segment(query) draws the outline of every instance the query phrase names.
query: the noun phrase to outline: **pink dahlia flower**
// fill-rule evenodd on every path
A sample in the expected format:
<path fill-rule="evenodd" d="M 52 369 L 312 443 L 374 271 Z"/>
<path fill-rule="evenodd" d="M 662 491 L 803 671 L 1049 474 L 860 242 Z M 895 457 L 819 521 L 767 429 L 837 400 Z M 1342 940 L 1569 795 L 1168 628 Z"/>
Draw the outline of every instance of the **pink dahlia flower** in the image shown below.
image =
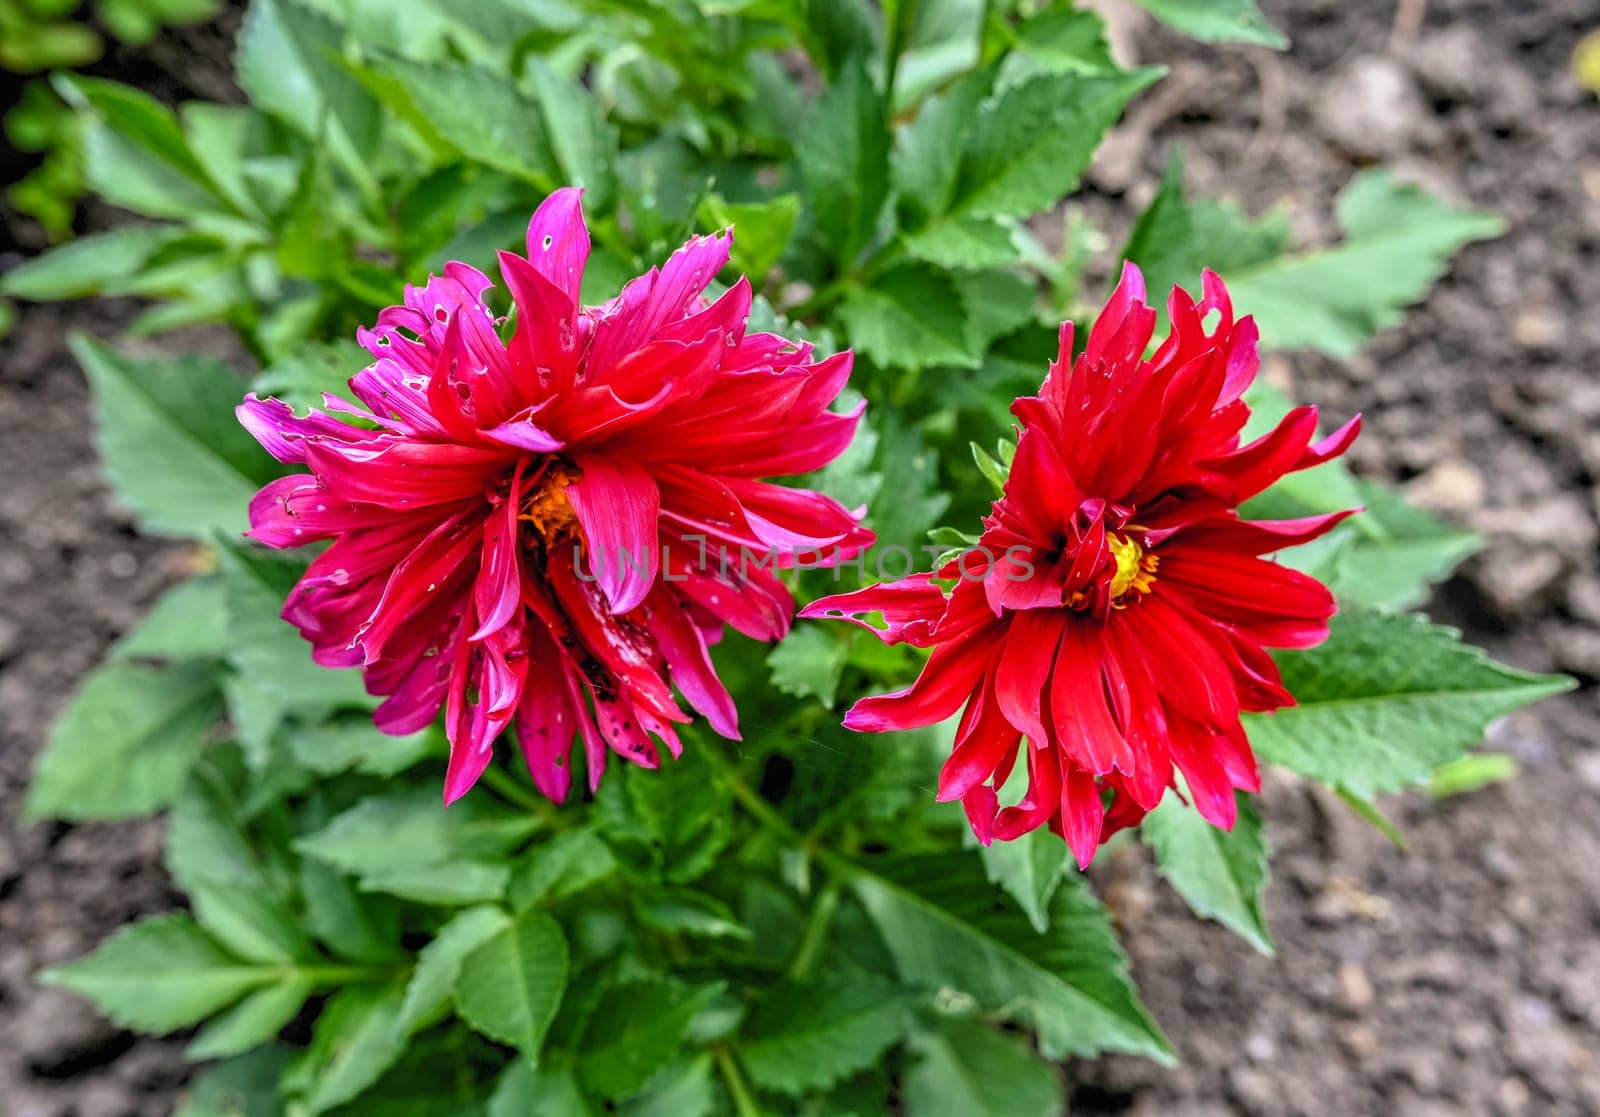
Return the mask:
<path fill-rule="evenodd" d="M 1258 791 L 1260 777 L 1239 714 L 1293 705 L 1267 648 L 1307 648 L 1325 639 L 1336 601 L 1321 582 L 1262 556 L 1317 538 L 1350 513 L 1278 521 L 1243 520 L 1237 506 L 1287 474 L 1342 455 L 1360 430 L 1358 418 L 1316 441 L 1317 409 L 1298 407 L 1254 442 L 1240 439 L 1251 411 L 1241 396 L 1258 373 L 1257 330 L 1251 318 L 1237 318 L 1221 279 L 1206 271 L 1199 303 L 1177 287 L 1166 304 L 1172 333 L 1146 358 L 1156 321 L 1139 270 L 1130 264 L 1075 360 L 1070 322 L 1061 328 L 1060 352 L 1037 396 L 1018 399 L 1012 409 L 1023 426 L 1011 472 L 975 549 L 937 574 L 956 583 L 948 593 L 928 573 L 815 602 L 802 615 L 846 617 L 886 640 L 933 648 L 921 675 L 909 689 L 856 702 L 844 724 L 860 731 L 883 731 L 930 725 L 965 710 L 939 781 L 940 800 L 961 799 L 978 840 L 1013 839 L 1044 825 L 1063 837 L 1085 867 L 1103 840 L 1156 807 L 1180 772 L 1199 814 L 1219 828 L 1233 827 L 1236 789 Z M 1021 755 L 1029 782 L 1021 802 L 1002 807 L 998 795 Z"/>
<path fill-rule="evenodd" d="M 724 737 L 737 738 L 737 712 L 707 653 L 727 625 L 757 640 L 780 639 L 790 627 L 794 601 L 772 571 L 806 550 L 846 558 L 872 542 L 855 514 L 823 494 L 762 480 L 819 469 L 851 443 L 860 414 L 828 411 L 851 371 L 851 352 L 813 361 L 811 345 L 746 331 L 752 291 L 744 278 L 710 305 L 702 292 L 728 260 L 732 234 L 696 238 L 601 306 L 582 306 L 579 290 L 591 243 L 574 188 L 551 194 L 530 220 L 526 257 L 501 252 L 501 273 L 517 311 L 508 342 L 483 297 L 492 280 L 455 261 L 358 335 L 376 360 L 348 381 L 359 405 L 329 395 L 325 410 L 299 418 L 283 402 L 247 397 L 239 419 L 277 459 L 309 469 L 267 484 L 251 503 L 251 537 L 277 548 L 331 539 L 290 595 L 282 615 L 300 629 L 321 665 L 362 668 L 369 692 L 387 697 L 374 714 L 378 728 L 396 735 L 419 730 L 444 710 L 451 751 L 444 789 L 447 803 L 467 792 L 488 765 L 494 740 L 511 723 L 532 778 L 544 794 L 560 802 L 570 789 L 570 745 L 581 737 L 591 788 L 598 786 L 610 749 L 647 768 L 660 763 L 655 738 L 678 756 L 676 724 L 688 721 L 671 686 Z M 740 562 L 745 552 L 776 562 Z"/>

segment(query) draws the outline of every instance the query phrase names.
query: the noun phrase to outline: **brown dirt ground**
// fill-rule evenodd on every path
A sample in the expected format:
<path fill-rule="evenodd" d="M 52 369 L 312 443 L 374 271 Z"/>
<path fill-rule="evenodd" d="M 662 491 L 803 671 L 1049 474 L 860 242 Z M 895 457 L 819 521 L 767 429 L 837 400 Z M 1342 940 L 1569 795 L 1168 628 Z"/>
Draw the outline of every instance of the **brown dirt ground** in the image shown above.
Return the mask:
<path fill-rule="evenodd" d="M 1401 852 L 1321 791 L 1284 777 L 1270 780 L 1263 802 L 1277 853 L 1267 907 L 1279 954 L 1265 959 L 1220 928 L 1194 919 L 1133 847 L 1095 871 L 1123 924 L 1145 998 L 1182 1052 L 1176 1071 L 1121 1057 L 1066 1067 L 1074 1112 L 1153 1114 L 1600 1114 L 1600 556 L 1600 266 L 1600 105 L 1568 76 L 1568 58 L 1581 33 L 1600 26 L 1600 0 L 1431 0 L 1414 35 L 1395 34 L 1396 3 L 1268 0 L 1263 7 L 1294 40 L 1290 52 L 1198 47 L 1150 27 L 1131 29 L 1142 60 L 1166 62 L 1174 73 L 1141 104 L 1092 175 L 1081 203 L 1115 246 L 1155 187 L 1170 144 L 1183 145 L 1192 190 L 1241 198 L 1253 212 L 1283 202 L 1307 242 L 1332 238 L 1331 198 L 1357 167 L 1377 161 L 1509 220 L 1507 236 L 1469 249 L 1426 303 L 1349 364 L 1299 356 L 1279 370 L 1334 416 L 1361 409 L 1370 424 L 1353 457 L 1363 471 L 1402 482 L 1416 499 L 1487 534 L 1490 547 L 1440 592 L 1432 611 L 1519 666 L 1576 673 L 1585 688 L 1502 722 L 1490 743 L 1521 762 L 1518 781 L 1442 803 L 1407 795 L 1386 804 L 1411 839 Z M 112 336 L 127 310 L 102 304 L 27 308 L 0 361 L 0 847 L 0 1109 L 14 1117 L 107 1117 L 169 1113 L 185 1074 L 178 1043 L 121 1034 L 74 999 L 31 984 L 36 968 L 77 955 L 121 923 L 175 902 L 160 864 L 160 824 L 19 827 L 15 822 L 31 760 L 72 685 L 185 564 L 182 550 L 137 537 L 100 482 L 86 420 L 86 388 L 63 343 L 70 327 Z M 226 93 L 225 50 L 188 32 L 123 65 L 185 95 Z M 28 243 L 9 219 L 0 257 Z M 182 342 L 226 352 L 215 333 Z"/>

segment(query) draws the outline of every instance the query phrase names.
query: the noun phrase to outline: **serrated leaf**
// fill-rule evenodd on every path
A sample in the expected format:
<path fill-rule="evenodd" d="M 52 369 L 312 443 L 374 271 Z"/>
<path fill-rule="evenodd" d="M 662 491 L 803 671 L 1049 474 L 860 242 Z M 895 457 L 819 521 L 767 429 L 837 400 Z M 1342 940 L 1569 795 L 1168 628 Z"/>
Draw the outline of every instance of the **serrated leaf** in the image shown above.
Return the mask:
<path fill-rule="evenodd" d="M 944 1019 L 936 1031 L 917 1032 L 909 1045 L 916 1062 L 905 1075 L 904 1093 L 907 1117 L 1054 1117 L 1067 1111 L 1058 1072 L 1038 1057 L 1027 1040 L 972 1020 Z"/>
<path fill-rule="evenodd" d="M 338 956 L 360 962 L 384 962 L 398 957 L 400 932 L 399 916 L 394 902 L 383 896 L 359 895 L 351 882 L 328 866 L 312 858 L 303 858 L 300 863 L 300 890 L 306 906 L 306 922 L 312 934 Z"/>
<path fill-rule="evenodd" d="M 784 194 L 761 202 L 739 203 L 729 201 L 713 192 L 700 203 L 699 216 L 702 228 L 709 233 L 731 227 L 735 230 L 730 262 L 735 269 L 749 277 L 753 288 L 759 291 L 787 248 L 801 211 L 801 200 L 799 194 Z"/>
<path fill-rule="evenodd" d="M 432 64 L 387 57 L 372 63 L 375 70 L 395 83 L 442 140 L 470 160 L 529 181 L 543 189 L 551 188 L 561 178 L 561 167 L 545 124 L 540 104 L 522 92 L 508 76 L 471 64 Z"/>
<path fill-rule="evenodd" d="M 79 237 L 19 264 L 0 277 L 0 294 L 40 301 L 83 297 L 117 291 L 138 276 L 149 260 L 164 247 L 186 234 L 181 229 L 144 225 L 132 225 Z"/>
<path fill-rule="evenodd" d="M 713 778 L 703 757 L 691 747 L 680 757 L 654 772 L 630 766 L 622 773 L 628 822 L 641 826 L 653 845 L 663 878 L 674 883 L 689 883 L 708 872 L 732 835 L 732 810 L 728 793 L 721 783 Z"/>
<path fill-rule="evenodd" d="M 146 1032 L 163 1033 L 194 1024 L 257 988 L 282 979 L 278 968 L 244 962 L 223 951 L 188 915 L 170 914 L 145 919 L 124 927 L 85 958 L 43 972 L 40 980 L 70 989 L 93 1002 L 107 1017 L 124 1026 Z"/>
<path fill-rule="evenodd" d="M 311 647 L 293 626 L 281 618 L 283 603 L 305 568 L 297 558 L 241 545 L 219 545 L 231 646 L 229 658 L 244 691 L 230 691 L 230 698 L 236 693 L 248 693 L 260 706 L 258 719 L 242 724 L 234 710 L 239 737 L 253 763 L 264 756 L 265 730 L 291 711 L 315 718 L 343 707 L 372 708 L 358 671 L 331 670 L 312 661 Z M 264 727 L 253 734 L 249 727 L 257 721 Z"/>
<path fill-rule="evenodd" d="M 509 896 L 513 908 L 519 912 L 541 903 L 554 903 L 608 877 L 617 870 L 617 861 L 608 846 L 591 828 L 583 827 L 563 831 L 524 852 L 514 864 Z"/>
<path fill-rule="evenodd" d="M 171 802 L 181 790 L 190 769 L 214 727 L 222 705 L 211 667 L 195 664 L 165 668 L 114 662 L 97 669 L 85 680 L 54 727 L 29 786 L 26 815 L 33 819 L 52 817 L 76 820 L 119 819 L 153 811 Z"/>
<path fill-rule="evenodd" d="M 306 1001 L 315 990 L 315 984 L 307 980 L 288 980 L 259 989 L 207 1023 L 184 1050 L 190 1060 L 201 1061 L 234 1056 L 273 1042 L 281 1031 L 298 1016 Z"/>
<path fill-rule="evenodd" d="M 998 216 L 1026 217 L 1048 208 L 1074 189 L 1101 139 L 1133 97 L 1161 76 L 1161 68 L 1147 68 L 1114 75 L 1043 73 L 1004 90 L 982 105 L 961 170 L 952 212 L 971 217 Z"/>
<path fill-rule="evenodd" d="M 964 150 L 976 124 L 980 104 L 990 89 L 991 75 L 987 69 L 977 70 L 953 84 L 951 88 L 925 101 L 910 124 L 896 131 L 892 156 L 892 178 L 897 192 L 899 208 L 910 215 L 912 228 L 920 227 L 928 217 L 945 213 L 953 202 Z"/>
<path fill-rule="evenodd" d="M 201 762 L 174 806 L 169 822 L 166 859 L 168 870 L 190 899 L 199 923 L 228 949 L 249 960 L 265 963 L 289 962 L 314 956 L 290 903 L 264 871 L 251 844 L 240 827 L 241 805 L 218 767 L 208 759 Z"/>
<path fill-rule="evenodd" d="M 227 649 L 225 605 L 221 578 L 203 577 L 180 583 L 159 597 L 139 626 L 118 640 L 107 653 L 112 660 L 155 659 L 175 661 L 222 658 Z"/>
<path fill-rule="evenodd" d="M 382 128 L 382 111 L 375 98 L 340 65 L 344 31 L 324 15 L 292 0 L 253 0 L 240 31 L 235 61 L 237 79 L 253 106 L 285 120 L 310 141 L 327 144 L 338 161 L 359 180 L 371 180 L 363 161 L 376 151 Z"/>
<path fill-rule="evenodd" d="M 357 1098 L 400 1059 L 406 1042 L 395 1026 L 403 993 L 399 986 L 351 986 L 334 993 L 317 1019 L 311 1044 L 285 1075 L 285 1083 L 300 1086 L 306 1117 L 314 1117 Z"/>
<path fill-rule="evenodd" d="M 907 1014 L 901 995 L 890 983 L 872 974 L 858 973 L 836 975 L 812 984 L 784 983 L 769 991 L 748 1020 L 734 1049 L 756 1086 L 790 1096 L 823 1089 L 875 1063 L 885 1050 L 904 1036 Z"/>
<path fill-rule="evenodd" d="M 537 96 L 547 134 L 564 184 L 584 188 L 584 204 L 590 213 L 607 212 L 617 192 L 616 137 L 601 113 L 599 104 L 589 91 L 560 75 L 535 57 L 527 61 L 528 79 Z"/>
<path fill-rule="evenodd" d="M 622 1101 L 618 1106 L 619 1117 L 710 1117 L 715 1109 L 717 1095 L 713 1080 L 711 1055 L 700 1054 L 664 1068 L 653 1077 L 640 1092 Z"/>
<path fill-rule="evenodd" d="M 295 843 L 299 852 L 354 875 L 395 871 L 421 866 L 444 864 L 460 859 L 488 858 L 506 855 L 540 827 L 539 819 L 510 810 L 485 797 L 469 797 L 444 809 L 435 791 L 420 788 L 370 796 Z"/>
<path fill-rule="evenodd" d="M 1228 205 L 1184 201 L 1180 170 L 1175 159 L 1160 194 L 1137 225 L 1124 254 L 1146 269 L 1150 289 L 1159 295 L 1175 283 L 1196 288 L 1201 266 L 1213 267 L 1227 283 L 1236 313 L 1255 316 L 1264 347 L 1272 349 L 1313 348 L 1344 359 L 1354 355 L 1379 330 L 1398 323 L 1404 308 L 1421 299 L 1447 268 L 1450 257 L 1467 242 L 1498 236 L 1504 227 L 1499 218 L 1449 205 L 1379 169 L 1357 174 L 1338 196 L 1336 208 L 1344 240 L 1327 248 L 1285 254 L 1286 227 L 1280 215 L 1253 222 Z"/>
<path fill-rule="evenodd" d="M 175 1117 L 282 1117 L 284 1110 L 278 1087 L 281 1072 L 291 1053 L 284 1048 L 266 1048 L 225 1062 L 198 1075 L 187 1091 L 188 1096 Z"/>
<path fill-rule="evenodd" d="M 108 475 L 119 498 L 136 512 L 141 527 L 154 533 L 207 538 L 217 531 L 235 535 L 248 527 L 246 509 L 257 488 L 279 472 L 276 465 L 237 422 L 233 410 L 242 397 L 242 381 L 221 363 L 194 358 L 129 359 L 85 335 L 73 335 L 68 343 L 92 384 L 98 446 Z"/>
<path fill-rule="evenodd" d="M 1482 540 L 1476 533 L 1452 527 L 1429 513 L 1406 502 L 1397 492 L 1382 484 L 1361 479 L 1357 484 L 1363 508 L 1362 522 L 1343 529 L 1353 538 L 1334 563 L 1327 583 L 1342 602 L 1388 610 L 1400 610 L 1420 605 L 1427 599 L 1429 587 L 1449 577 L 1460 563 L 1482 548 Z"/>
<path fill-rule="evenodd" d="M 518 1048 L 528 1059 L 536 1058 L 562 997 L 568 973 L 568 946 L 559 926 L 548 916 L 531 909 L 473 949 L 463 960 L 455 982 L 455 996 L 458 1012 L 474 1029 L 498 1041 Z"/>
<path fill-rule="evenodd" d="M 917 426 L 890 414 L 882 416 L 878 461 L 888 491 L 894 494 L 894 500 L 879 500 L 871 510 L 868 521 L 878 534 L 877 569 L 873 571 L 883 581 L 904 576 L 911 571 L 890 569 L 890 550 L 897 545 L 909 549 L 910 570 L 920 568 L 917 548 L 950 505 L 951 498 L 939 481 L 939 455 L 927 446 Z"/>
<path fill-rule="evenodd" d="M 966 217 L 938 223 L 925 230 L 905 236 L 906 250 L 915 258 L 940 268 L 952 270 L 976 270 L 1003 266 L 1017 262 L 1022 254 L 1016 245 L 1014 228 L 998 219 L 983 217 Z"/>
<path fill-rule="evenodd" d="M 966 307 L 951 277 L 922 265 L 904 265 L 874 280 L 872 285 L 852 288 L 837 312 L 853 347 L 881 367 L 917 369 L 939 365 L 961 368 L 976 367 L 978 360 L 969 343 Z"/>
<path fill-rule="evenodd" d="M 815 697 L 828 709 L 833 707 L 847 652 L 847 644 L 832 631 L 814 625 L 797 628 L 766 657 L 772 685 L 781 692 L 801 698 Z"/>
<path fill-rule="evenodd" d="M 1279 653 L 1277 658 L 1286 685 L 1298 704 L 1269 714 L 1246 714 L 1245 723 L 1252 744 L 1263 758 L 1364 798 L 1423 780 L 1434 768 L 1457 758 L 1482 738 L 1488 723 L 1518 707 L 1571 687 L 1569 678 L 1523 672 L 1491 661 L 1481 650 L 1461 643 L 1455 632 L 1412 617 L 1348 609 L 1333 618 L 1329 640 L 1315 649 Z"/>
<path fill-rule="evenodd" d="M 721 984 L 694 987 L 667 980 L 653 979 L 615 984 L 604 992 L 585 1029 L 577 1063 L 578 1078 L 586 1091 L 612 1100 L 635 1093 L 678 1054 L 682 1037 L 692 1018 L 722 991 Z"/>
<path fill-rule="evenodd" d="M 286 734 L 288 746 L 296 762 L 311 771 L 323 775 L 331 775 L 350 770 L 381 776 L 395 775 L 432 756 L 444 755 L 446 748 L 442 733 L 435 727 L 400 737 L 382 733 L 365 717 L 330 721 L 308 726 L 296 726 Z"/>
<path fill-rule="evenodd" d="M 1231 833 L 1210 825 L 1192 808 L 1171 795 L 1142 821 L 1141 833 L 1154 850 L 1160 871 L 1198 914 L 1223 923 L 1268 957 L 1274 953 L 1264 914 L 1262 899 L 1268 876 L 1268 849 L 1260 817 L 1251 797 L 1239 793 L 1237 821 Z"/>
<path fill-rule="evenodd" d="M 512 1063 L 500 1077 L 488 1106 L 488 1117 L 594 1117 L 595 1111 L 584 1097 L 571 1070 L 564 1067 L 538 1067 L 524 1059 Z"/>
<path fill-rule="evenodd" d="M 826 244 L 840 263 L 848 266 L 872 237 L 888 191 L 888 162 L 889 142 L 883 98 L 867 68 L 866 59 L 858 54 L 845 64 L 799 126 L 795 141 L 795 153 L 808 207 Z"/>
<path fill-rule="evenodd" d="M 662 932 L 703 938 L 750 940 L 751 933 L 725 904 L 710 895 L 682 888 L 648 890 L 634 897 L 634 910 L 643 925 Z"/>
<path fill-rule="evenodd" d="M 418 953 L 416 966 L 407 984 L 395 1026 L 403 1034 L 413 1034 L 436 1023 L 447 1014 L 462 965 L 467 955 L 492 937 L 510 926 L 511 920 L 504 910 L 492 905 L 463 910 L 441 927 L 434 939 Z"/>
<path fill-rule="evenodd" d="M 849 882 L 891 951 L 897 968 L 906 981 L 966 993 L 984 1009 L 1032 1024 L 1048 1057 L 1115 1051 L 1142 1054 L 1169 1064 L 1172 1050 L 1139 1001 L 1127 973 L 1127 963 L 1106 914 L 1077 878 L 1064 878 L 1050 905 L 1050 932 L 1042 935 L 1033 930 L 1021 909 L 1004 899 L 985 881 L 979 861 L 968 852 L 882 860 L 852 875 Z"/>
<path fill-rule="evenodd" d="M 1022 57 L 1052 70 L 1100 74 L 1110 74 L 1118 71 L 1106 37 L 1104 19 L 1096 11 L 1050 6 L 1036 13 L 1016 28 L 1016 50 Z"/>
<path fill-rule="evenodd" d="M 1044 829 L 1038 829 L 1012 841 L 992 843 L 978 848 L 988 880 L 1001 886 L 1017 901 L 1036 931 L 1042 934 L 1048 931 L 1050 905 L 1068 863 L 1068 849 L 1060 838 Z"/>
<path fill-rule="evenodd" d="M 1134 0 L 1163 22 L 1195 39 L 1210 42 L 1240 42 L 1266 46 L 1279 50 L 1287 48 L 1289 40 L 1263 16 L 1255 0 Z"/>

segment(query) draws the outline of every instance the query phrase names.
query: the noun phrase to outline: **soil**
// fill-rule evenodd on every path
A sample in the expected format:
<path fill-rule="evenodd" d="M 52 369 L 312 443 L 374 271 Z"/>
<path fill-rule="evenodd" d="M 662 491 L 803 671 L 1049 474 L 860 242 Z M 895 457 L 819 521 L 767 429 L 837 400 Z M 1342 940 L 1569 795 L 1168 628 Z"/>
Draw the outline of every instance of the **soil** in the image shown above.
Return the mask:
<path fill-rule="evenodd" d="M 1278 955 L 1266 959 L 1217 926 L 1195 920 L 1131 845 L 1094 870 L 1123 927 L 1144 997 L 1181 1052 L 1177 1070 L 1119 1057 L 1066 1066 L 1073 1112 L 1120 1114 L 1600 1114 L 1600 528 L 1600 104 L 1569 77 L 1569 58 L 1579 36 L 1600 26 L 1600 0 L 1508 4 L 1494 0 L 1265 0 L 1264 10 L 1293 40 L 1289 52 L 1193 45 L 1135 18 L 1125 36 L 1141 59 L 1172 67 L 1105 152 L 1078 201 L 1114 247 L 1155 187 L 1171 144 L 1181 144 L 1193 192 L 1238 197 L 1253 213 L 1281 202 L 1303 242 L 1333 240 L 1332 198 L 1357 167 L 1377 162 L 1508 220 L 1506 236 L 1468 248 L 1427 301 L 1350 363 L 1297 355 L 1272 370 L 1336 418 L 1360 409 L 1369 425 L 1352 456 L 1360 470 L 1402 483 L 1414 499 L 1484 533 L 1489 547 L 1436 595 L 1431 611 L 1517 666 L 1571 672 L 1584 688 L 1499 723 L 1489 743 L 1520 762 L 1518 780 L 1439 803 L 1413 794 L 1383 804 L 1410 839 L 1402 851 L 1321 790 L 1280 775 L 1269 780 L 1263 804 L 1277 852 L 1267 906 Z M 75 1000 L 31 984 L 36 968 L 78 954 L 129 918 L 169 907 L 175 899 L 159 865 L 159 824 L 21 827 L 16 822 L 29 765 L 71 686 L 186 563 L 183 550 L 136 536 L 98 478 L 86 417 L 86 388 L 63 343 L 71 327 L 114 336 L 127 310 L 97 304 L 26 307 L 0 370 L 0 584 L 0 819 L 0 1110 L 18 1117 L 106 1117 L 169 1113 L 185 1074 L 179 1043 L 120 1034 Z M 216 334 L 180 344 L 225 347 Z"/>

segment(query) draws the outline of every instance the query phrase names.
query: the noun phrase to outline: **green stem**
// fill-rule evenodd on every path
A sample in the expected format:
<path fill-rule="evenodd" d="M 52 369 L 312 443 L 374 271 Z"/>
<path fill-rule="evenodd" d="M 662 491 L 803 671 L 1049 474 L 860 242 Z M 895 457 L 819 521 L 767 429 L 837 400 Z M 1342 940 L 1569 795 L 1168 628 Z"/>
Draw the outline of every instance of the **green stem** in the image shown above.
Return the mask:
<path fill-rule="evenodd" d="M 285 980 L 308 980 L 318 986 L 335 986 L 382 981 L 387 980 L 403 972 L 404 967 L 328 966 L 286 966 L 282 971 Z"/>
<path fill-rule="evenodd" d="M 512 804 L 523 808 L 538 815 L 547 821 L 550 808 L 549 803 L 500 768 L 490 765 L 482 774 L 481 779 L 502 797 Z"/>
<path fill-rule="evenodd" d="M 720 1046 L 715 1049 L 714 1057 L 739 1117 L 763 1117 L 763 1112 L 730 1050 Z"/>
<path fill-rule="evenodd" d="M 802 938 L 788 969 L 788 976 L 796 981 L 805 980 L 827 940 L 827 933 L 840 900 L 842 888 L 837 878 L 830 878 L 818 895 L 812 907 Z"/>

